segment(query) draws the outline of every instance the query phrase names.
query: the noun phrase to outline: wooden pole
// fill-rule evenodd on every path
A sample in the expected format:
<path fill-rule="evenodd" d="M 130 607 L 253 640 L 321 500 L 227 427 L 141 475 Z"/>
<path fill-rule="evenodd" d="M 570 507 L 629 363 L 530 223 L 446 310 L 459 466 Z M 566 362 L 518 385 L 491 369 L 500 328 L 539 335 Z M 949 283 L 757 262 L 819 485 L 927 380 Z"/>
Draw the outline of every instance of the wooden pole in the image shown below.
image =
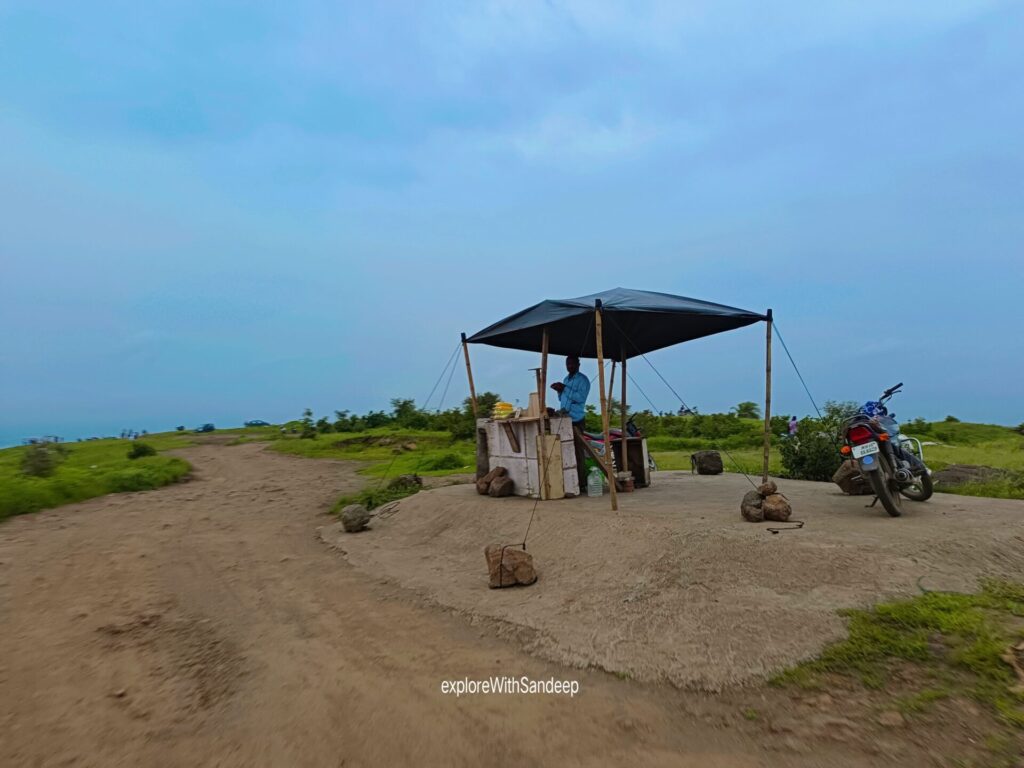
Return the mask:
<path fill-rule="evenodd" d="M 622 471 L 629 471 L 628 452 L 627 413 L 627 367 L 625 349 L 624 343 L 621 351 L 622 357 L 620 376 L 621 374 L 621 398 L 620 402 L 621 418 Z"/>
<path fill-rule="evenodd" d="M 616 370 L 616 362 L 613 358 L 608 386 L 609 400 L 609 408 L 611 408 L 612 401 L 614 397 L 614 386 Z"/>
<path fill-rule="evenodd" d="M 470 396 L 474 419 L 475 420 L 479 418 L 478 409 L 472 372 L 471 367 L 466 334 L 462 332 L 461 338 L 464 354 L 465 362 L 468 378 L 470 392 Z"/>
<path fill-rule="evenodd" d="M 601 300 L 597 299 L 595 306 L 595 326 L 598 361 L 599 387 L 601 403 L 602 423 L 604 436 L 606 473 L 609 483 L 612 510 L 617 512 L 617 494 L 614 473 L 612 469 L 612 451 L 610 439 L 610 422 L 605 384 L 602 323 L 601 310 Z"/>
<path fill-rule="evenodd" d="M 771 385 L 772 359 L 771 351 L 773 316 L 771 307 L 766 312 L 766 375 L 765 382 L 766 390 L 765 399 L 764 422 L 763 462 L 762 483 L 767 482 L 769 470 L 771 399 L 772 389 Z"/>
<path fill-rule="evenodd" d="M 546 326 L 543 330 L 542 342 L 541 367 L 538 373 L 538 404 L 539 412 L 538 431 L 540 438 L 538 449 L 539 468 L 542 492 L 541 497 L 545 499 L 551 499 L 551 489 L 546 452 L 547 420 L 546 397 L 549 333 Z"/>

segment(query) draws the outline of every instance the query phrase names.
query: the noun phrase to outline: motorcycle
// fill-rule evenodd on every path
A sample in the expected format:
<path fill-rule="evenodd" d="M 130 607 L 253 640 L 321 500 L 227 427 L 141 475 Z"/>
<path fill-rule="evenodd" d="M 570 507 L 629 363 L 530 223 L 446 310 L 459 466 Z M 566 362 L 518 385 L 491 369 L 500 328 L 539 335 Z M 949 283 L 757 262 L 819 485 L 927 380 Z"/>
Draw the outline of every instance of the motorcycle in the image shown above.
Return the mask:
<path fill-rule="evenodd" d="M 878 401 L 870 401 L 844 423 L 843 432 L 844 444 L 840 450 L 844 457 L 856 459 L 861 475 L 868 480 L 876 496 L 890 516 L 897 517 L 902 514 L 902 496 L 915 501 L 925 501 L 933 495 L 931 472 L 923 462 L 923 450 L 919 441 L 901 434 L 895 414 L 890 414 L 885 404 L 903 387 L 902 383 L 885 390 Z"/>

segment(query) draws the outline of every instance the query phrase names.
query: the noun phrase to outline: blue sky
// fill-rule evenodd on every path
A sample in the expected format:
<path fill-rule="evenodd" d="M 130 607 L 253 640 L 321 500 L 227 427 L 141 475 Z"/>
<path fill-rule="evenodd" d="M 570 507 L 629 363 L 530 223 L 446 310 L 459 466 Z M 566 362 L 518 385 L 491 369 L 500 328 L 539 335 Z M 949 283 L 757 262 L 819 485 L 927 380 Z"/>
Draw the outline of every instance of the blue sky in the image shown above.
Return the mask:
<path fill-rule="evenodd" d="M 306 405 L 320 412 L 386 408 L 392 396 L 425 397 L 459 338 L 543 298 L 581 295 L 616 286 L 661 290 L 757 310 L 771 308 L 817 399 L 866 399 L 899 379 L 907 383 L 896 413 L 1016 424 L 1024 420 L 1021 289 L 1024 282 L 1024 5 L 1010 2 L 633 2 L 336 3 L 299 1 L 287 4 L 188 2 L 0 3 L 0 421 L 0 442 L 40 433 L 78 435 L 297 416 Z M 754 327 L 656 353 L 651 358 L 688 402 L 710 412 L 763 396 L 763 328 Z M 475 347 L 477 387 L 524 399 L 531 385 L 532 355 Z M 776 361 L 776 407 L 783 413 L 811 410 L 787 362 Z M 675 397 L 639 362 L 633 372 L 659 408 L 677 408 Z M 466 382 L 459 370 L 445 405 L 466 396 Z"/>

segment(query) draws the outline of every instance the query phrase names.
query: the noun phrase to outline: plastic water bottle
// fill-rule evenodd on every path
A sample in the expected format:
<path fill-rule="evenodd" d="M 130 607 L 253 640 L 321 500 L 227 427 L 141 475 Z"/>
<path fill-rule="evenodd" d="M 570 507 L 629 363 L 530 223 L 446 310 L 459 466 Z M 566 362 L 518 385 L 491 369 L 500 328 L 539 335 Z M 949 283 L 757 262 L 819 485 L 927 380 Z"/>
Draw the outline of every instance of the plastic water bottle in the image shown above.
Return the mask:
<path fill-rule="evenodd" d="M 587 493 L 589 497 L 601 497 L 603 494 L 603 485 L 604 487 L 603 475 L 597 467 L 592 467 L 587 477 Z"/>

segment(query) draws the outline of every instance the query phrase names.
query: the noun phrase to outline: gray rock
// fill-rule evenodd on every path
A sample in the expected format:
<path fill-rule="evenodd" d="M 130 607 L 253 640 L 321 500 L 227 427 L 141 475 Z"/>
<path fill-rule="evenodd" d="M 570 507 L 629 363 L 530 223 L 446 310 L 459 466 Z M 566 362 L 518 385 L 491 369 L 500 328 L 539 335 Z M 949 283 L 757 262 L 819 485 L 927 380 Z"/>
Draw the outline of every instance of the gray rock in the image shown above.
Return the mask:
<path fill-rule="evenodd" d="M 343 508 L 340 515 L 343 527 L 346 532 L 352 533 L 361 531 L 366 528 L 371 516 L 369 511 L 361 504 L 351 504 Z"/>
<path fill-rule="evenodd" d="M 761 522 L 764 518 L 764 513 L 762 509 L 763 498 L 757 490 L 751 490 L 745 494 L 741 503 L 741 514 L 744 519 L 750 522 Z"/>
<path fill-rule="evenodd" d="M 720 453 L 714 450 L 703 450 L 691 454 L 691 467 L 692 471 L 702 475 L 714 475 L 721 474 L 724 468 Z"/>

